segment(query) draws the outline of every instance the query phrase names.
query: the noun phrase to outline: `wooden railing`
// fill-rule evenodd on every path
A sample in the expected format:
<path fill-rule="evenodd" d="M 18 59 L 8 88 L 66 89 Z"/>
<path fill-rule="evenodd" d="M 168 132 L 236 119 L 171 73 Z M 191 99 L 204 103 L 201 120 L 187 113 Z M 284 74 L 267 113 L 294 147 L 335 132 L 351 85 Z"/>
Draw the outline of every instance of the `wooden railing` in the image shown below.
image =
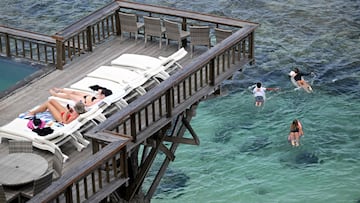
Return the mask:
<path fill-rule="evenodd" d="M 7 27 L 3 26 L 0 26 L 0 53 L 8 57 L 14 57 L 23 58 L 35 61 L 42 63 L 51 64 L 55 64 L 56 62 L 55 57 L 56 53 L 55 46 L 55 40 L 50 36 L 40 34 Z"/>
<path fill-rule="evenodd" d="M 217 27 L 220 25 L 238 28 L 249 26 L 254 27 L 259 26 L 251 22 L 216 16 L 203 14 L 175 9 L 169 9 L 165 7 L 148 5 L 118 0 L 110 3 L 104 7 L 96 11 L 75 23 L 60 31 L 51 36 L 44 35 L 12 28 L 0 26 L 0 54 L 7 56 L 22 57 L 34 61 L 49 64 L 54 64 L 58 69 L 62 69 L 65 64 L 84 53 L 93 51 L 94 46 L 104 42 L 112 36 L 121 34 L 118 12 L 124 10 L 134 12 L 139 16 L 146 15 L 156 15 L 164 18 L 168 17 L 179 18 L 182 23 L 182 27 L 186 30 L 188 25 L 205 23 Z"/>
<path fill-rule="evenodd" d="M 29 202 L 37 203 L 42 202 L 82 202 L 86 201 L 93 202 L 98 202 L 108 196 L 109 196 L 112 191 L 108 192 L 103 188 L 117 188 L 124 184 L 126 184 L 128 180 L 127 164 L 126 160 L 127 156 L 126 149 L 126 143 L 132 139 L 126 138 L 123 140 L 117 140 L 106 146 L 99 152 L 91 156 L 91 158 L 79 164 L 77 168 L 73 168 L 50 186 L 30 200 Z"/>

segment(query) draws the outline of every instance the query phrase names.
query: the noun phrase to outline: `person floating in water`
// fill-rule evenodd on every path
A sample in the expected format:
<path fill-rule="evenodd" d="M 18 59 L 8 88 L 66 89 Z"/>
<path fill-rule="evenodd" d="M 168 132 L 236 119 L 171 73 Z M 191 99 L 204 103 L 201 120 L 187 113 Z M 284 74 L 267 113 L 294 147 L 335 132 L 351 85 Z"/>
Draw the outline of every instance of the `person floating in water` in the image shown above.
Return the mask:
<path fill-rule="evenodd" d="M 313 72 L 307 73 L 299 72 L 301 71 L 297 68 L 294 69 L 294 70 L 289 73 L 291 74 L 289 74 L 294 81 L 295 81 L 296 85 L 297 86 L 303 88 L 306 92 L 311 93 L 313 91 L 311 86 L 304 80 L 303 76 L 311 75 L 315 74 Z"/>
<path fill-rule="evenodd" d="M 298 119 L 294 119 L 290 126 L 290 133 L 288 137 L 288 141 L 290 142 L 292 146 L 299 146 L 300 144 L 300 137 L 304 135 L 304 134 L 301 123 L 300 122 Z"/>
<path fill-rule="evenodd" d="M 259 82 L 258 82 L 252 91 L 255 98 L 255 106 L 259 107 L 262 106 L 262 105 L 265 101 L 266 96 L 265 95 L 265 91 L 270 90 L 268 91 L 275 90 L 279 90 L 279 88 L 270 88 L 262 87 L 262 84 Z"/>

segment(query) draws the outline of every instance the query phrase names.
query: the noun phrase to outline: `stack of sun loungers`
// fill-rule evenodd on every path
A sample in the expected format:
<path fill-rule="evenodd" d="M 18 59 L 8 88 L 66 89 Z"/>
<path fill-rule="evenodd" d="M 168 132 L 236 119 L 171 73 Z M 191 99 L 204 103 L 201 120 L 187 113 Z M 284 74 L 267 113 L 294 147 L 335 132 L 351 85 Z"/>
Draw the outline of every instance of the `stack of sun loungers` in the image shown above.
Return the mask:
<path fill-rule="evenodd" d="M 0 140 L 4 138 L 16 140 L 28 140 L 32 141 L 34 147 L 55 153 L 55 149 L 60 150 L 60 147 L 66 143 L 70 143 L 75 146 L 78 151 L 80 151 L 89 145 L 89 141 L 84 138 L 82 134 L 84 130 L 84 126 L 94 125 L 105 120 L 111 109 L 120 109 L 127 105 L 128 101 L 124 99 L 131 93 L 134 92 L 139 95 L 146 94 L 146 87 L 143 86 L 148 82 L 158 83 L 168 78 L 174 66 L 181 67 L 177 62 L 188 53 L 182 48 L 173 54 L 167 57 L 154 58 L 149 56 L 133 54 L 124 54 L 111 62 L 111 66 L 102 66 L 91 72 L 78 81 L 66 88 L 91 94 L 95 92 L 88 87 L 94 85 L 98 85 L 106 88 L 112 90 L 112 95 L 106 97 L 98 103 L 86 108 L 87 112 L 81 115 L 71 123 L 62 125 L 52 120 L 46 123 L 54 130 L 51 134 L 44 136 L 40 136 L 27 127 L 28 119 L 19 117 L 7 124 L 0 127 Z M 74 105 L 75 101 L 65 99 L 52 96 L 48 99 L 55 99 L 65 106 L 67 104 Z M 68 160 L 68 156 L 63 153 L 64 161 Z"/>

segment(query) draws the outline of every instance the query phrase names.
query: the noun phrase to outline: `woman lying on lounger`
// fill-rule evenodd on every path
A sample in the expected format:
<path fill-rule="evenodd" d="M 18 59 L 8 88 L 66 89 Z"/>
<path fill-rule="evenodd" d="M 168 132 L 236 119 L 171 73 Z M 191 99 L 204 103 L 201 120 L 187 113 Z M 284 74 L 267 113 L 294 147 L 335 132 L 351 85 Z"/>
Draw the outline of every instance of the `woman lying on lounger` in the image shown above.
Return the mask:
<path fill-rule="evenodd" d="M 103 87 L 96 85 L 93 86 L 90 86 L 90 90 L 91 89 L 98 92 L 94 95 L 91 95 L 87 93 L 78 91 L 62 89 L 58 88 L 54 88 L 50 90 L 50 94 L 53 96 L 59 97 L 61 98 L 73 100 L 73 101 L 78 102 L 82 101 L 85 105 L 86 106 L 90 106 L 97 103 L 106 97 L 112 94 L 112 91 Z"/>
<path fill-rule="evenodd" d="M 48 100 L 48 101 L 44 103 L 34 110 L 33 110 L 29 112 L 30 115 L 34 115 L 38 113 L 47 111 L 48 110 L 52 115 L 56 121 L 65 124 L 67 124 L 74 120 L 81 114 L 86 112 L 84 104 L 81 102 L 77 102 L 74 107 L 70 107 L 68 104 L 66 108 L 63 106 L 55 100 Z"/>

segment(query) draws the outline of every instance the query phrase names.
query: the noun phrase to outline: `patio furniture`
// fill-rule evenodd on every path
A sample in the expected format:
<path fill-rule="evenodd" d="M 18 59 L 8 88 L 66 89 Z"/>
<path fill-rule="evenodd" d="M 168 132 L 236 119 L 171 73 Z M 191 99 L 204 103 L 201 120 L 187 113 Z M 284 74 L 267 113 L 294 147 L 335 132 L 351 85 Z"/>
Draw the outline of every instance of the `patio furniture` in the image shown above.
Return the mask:
<path fill-rule="evenodd" d="M 34 153 L 12 153 L 5 156 L 0 157 L 0 183 L 7 186 L 16 186 L 23 185 L 29 183 L 43 175 L 47 171 L 48 167 L 48 161 L 41 156 Z"/>
<path fill-rule="evenodd" d="M 182 46 L 182 40 L 188 38 L 186 37 L 190 36 L 190 32 L 183 30 L 180 28 L 180 24 L 175 22 L 170 21 L 165 19 L 164 21 L 164 25 L 166 29 L 166 45 L 168 45 L 169 41 L 170 40 L 174 40 L 178 42 L 178 48 L 179 50 Z"/>
<path fill-rule="evenodd" d="M 33 185 L 33 187 L 31 187 L 27 190 L 21 192 L 21 197 L 26 199 L 30 199 L 34 196 L 39 193 L 46 188 L 52 184 L 53 176 L 53 170 L 51 170 L 39 178 L 35 179 Z"/>
<path fill-rule="evenodd" d="M 0 202 L 3 203 L 13 202 L 14 200 L 18 199 L 19 202 L 19 195 L 17 191 L 10 190 L 6 190 L 3 186 L 3 185 L 0 184 Z"/>
<path fill-rule="evenodd" d="M 215 31 L 216 43 L 220 43 L 223 40 L 228 37 L 232 34 L 232 30 L 227 30 L 219 28 L 215 28 L 214 31 Z"/>
<path fill-rule="evenodd" d="M 33 146 L 31 141 L 21 140 L 9 140 L 9 153 L 32 153 L 33 151 Z"/>
<path fill-rule="evenodd" d="M 119 12 L 120 24 L 121 33 L 122 32 L 129 32 L 130 37 L 131 37 L 131 33 L 134 33 L 135 35 L 135 40 L 137 40 L 139 30 L 144 27 L 144 23 L 137 22 L 137 17 L 135 14 L 131 14 Z M 122 34 L 121 36 L 123 36 Z"/>
<path fill-rule="evenodd" d="M 53 156 L 53 164 L 52 164 L 54 171 L 53 175 L 53 179 L 57 179 L 61 177 L 62 176 L 63 164 L 64 163 L 62 155 L 60 150 L 56 149 L 55 148 L 55 152 Z"/>
<path fill-rule="evenodd" d="M 190 33 L 190 40 L 191 57 L 192 59 L 194 48 L 194 46 L 203 45 L 208 47 L 209 49 L 210 47 L 210 27 L 208 26 L 191 26 L 189 27 Z"/>
<path fill-rule="evenodd" d="M 144 28 L 145 46 L 146 46 L 148 36 L 160 37 L 159 38 L 159 46 L 161 49 L 162 45 L 162 37 L 164 34 L 166 30 L 165 27 L 162 26 L 161 20 L 160 18 L 144 16 L 144 22 L 145 30 Z"/>

